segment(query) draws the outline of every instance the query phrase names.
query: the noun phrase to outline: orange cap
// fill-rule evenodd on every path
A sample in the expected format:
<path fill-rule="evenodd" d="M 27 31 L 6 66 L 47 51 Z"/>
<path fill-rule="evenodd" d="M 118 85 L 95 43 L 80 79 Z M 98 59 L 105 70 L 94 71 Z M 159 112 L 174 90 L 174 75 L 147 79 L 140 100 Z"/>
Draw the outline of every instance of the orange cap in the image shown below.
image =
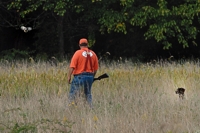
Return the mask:
<path fill-rule="evenodd" d="M 88 43 L 87 39 L 83 38 L 81 40 L 80 38 L 79 45 L 83 43 L 89 44 Z"/>

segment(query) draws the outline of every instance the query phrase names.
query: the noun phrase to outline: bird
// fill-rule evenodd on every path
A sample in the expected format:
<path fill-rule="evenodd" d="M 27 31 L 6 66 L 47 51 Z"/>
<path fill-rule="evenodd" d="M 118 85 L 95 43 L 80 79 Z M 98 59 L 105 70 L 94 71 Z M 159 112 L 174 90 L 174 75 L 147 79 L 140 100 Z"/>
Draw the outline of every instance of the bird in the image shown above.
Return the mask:
<path fill-rule="evenodd" d="M 28 27 L 22 26 L 20 27 L 22 31 L 23 30 L 26 34 L 27 32 L 32 30 L 32 27 Z"/>

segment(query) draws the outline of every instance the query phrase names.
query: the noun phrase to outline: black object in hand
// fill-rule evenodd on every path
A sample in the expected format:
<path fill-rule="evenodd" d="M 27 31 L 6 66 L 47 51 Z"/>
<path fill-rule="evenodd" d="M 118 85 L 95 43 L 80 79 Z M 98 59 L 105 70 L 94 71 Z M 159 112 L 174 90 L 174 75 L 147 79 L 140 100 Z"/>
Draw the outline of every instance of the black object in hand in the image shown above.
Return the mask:
<path fill-rule="evenodd" d="M 107 73 L 105 73 L 96 78 L 94 78 L 94 82 L 96 80 L 100 80 L 106 78 L 108 78 L 109 77 Z"/>

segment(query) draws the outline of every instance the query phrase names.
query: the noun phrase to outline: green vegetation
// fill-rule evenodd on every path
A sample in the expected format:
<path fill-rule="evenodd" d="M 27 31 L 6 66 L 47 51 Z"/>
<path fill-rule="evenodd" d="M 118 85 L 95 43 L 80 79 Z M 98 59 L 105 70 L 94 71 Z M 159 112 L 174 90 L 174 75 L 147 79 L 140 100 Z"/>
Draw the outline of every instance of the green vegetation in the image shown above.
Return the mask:
<path fill-rule="evenodd" d="M 94 82 L 93 87 L 93 96 L 94 108 L 92 111 L 84 101 L 84 96 L 79 98 L 77 105 L 74 104 L 68 105 L 67 100 L 69 89 L 67 82 L 67 75 L 68 62 L 60 62 L 56 66 L 46 62 L 35 62 L 32 59 L 32 62 L 25 61 L 17 62 L 0 61 L 0 68 L 0 132 L 4 133 L 43 132 L 55 133 L 60 132 L 85 132 L 89 133 L 116 132 L 138 132 L 171 133 L 180 132 L 178 133 L 196 132 L 200 132 L 199 123 L 200 116 L 199 111 L 200 108 L 199 103 L 200 84 L 199 80 L 200 76 L 199 61 L 192 61 L 168 62 L 160 61 L 150 62 L 145 64 L 133 63 L 127 60 L 124 62 L 101 63 L 100 69 L 97 74 L 97 76 L 105 72 L 109 74 L 109 79 Z M 185 99 L 181 101 L 175 93 L 175 91 L 179 87 L 184 87 L 186 91 Z"/>
<path fill-rule="evenodd" d="M 166 0 L 85 0 L 81 2 L 78 0 L 9 0 L 11 1 L 1 0 L 0 3 L 0 35 L 2 38 L 0 41 L 1 46 L 0 51 L 15 49 L 19 51 L 24 51 L 30 48 L 30 51 L 34 51 L 34 56 L 46 54 L 50 57 L 53 56 L 61 58 L 74 52 L 78 48 L 77 44 L 80 38 L 84 37 L 88 38 L 90 47 L 96 47 L 96 51 L 102 54 L 108 51 L 114 56 L 121 57 L 119 56 L 128 57 L 140 56 L 155 58 L 162 56 L 168 57 L 172 55 L 176 58 L 181 58 L 184 56 L 199 56 L 199 27 L 200 17 L 199 19 L 200 4 L 200 0 L 182 0 L 182 1 Z M 33 30 L 26 33 L 19 28 L 22 26 L 30 26 Z"/>

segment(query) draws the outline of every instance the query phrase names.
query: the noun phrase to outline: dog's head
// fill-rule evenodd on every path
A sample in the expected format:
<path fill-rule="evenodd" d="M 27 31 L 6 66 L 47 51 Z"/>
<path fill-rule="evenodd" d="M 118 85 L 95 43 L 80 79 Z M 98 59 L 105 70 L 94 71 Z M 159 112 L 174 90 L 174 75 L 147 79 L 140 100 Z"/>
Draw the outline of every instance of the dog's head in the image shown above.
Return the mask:
<path fill-rule="evenodd" d="M 185 89 L 183 88 L 178 88 L 175 92 L 175 93 L 180 95 L 184 95 Z"/>

